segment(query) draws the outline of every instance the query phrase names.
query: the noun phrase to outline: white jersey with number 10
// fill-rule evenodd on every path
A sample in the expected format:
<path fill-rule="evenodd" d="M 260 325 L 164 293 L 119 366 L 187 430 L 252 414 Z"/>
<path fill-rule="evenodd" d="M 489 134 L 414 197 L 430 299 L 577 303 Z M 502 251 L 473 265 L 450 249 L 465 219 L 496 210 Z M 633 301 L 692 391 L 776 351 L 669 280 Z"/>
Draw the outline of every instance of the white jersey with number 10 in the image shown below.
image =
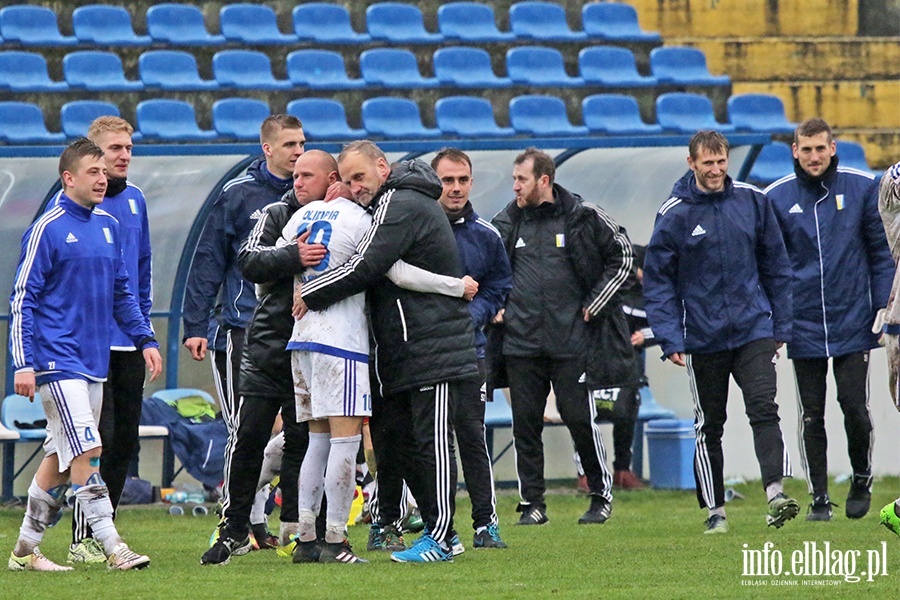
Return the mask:
<path fill-rule="evenodd" d="M 297 211 L 283 229 L 282 236 L 287 242 L 294 239 L 309 229 L 311 233 L 307 243 L 320 243 L 326 245 L 327 253 L 321 263 L 315 267 L 308 267 L 297 279 L 301 282 L 309 281 L 319 275 L 343 264 L 354 254 L 357 246 L 371 224 L 371 215 L 353 201 L 343 198 L 339 198 L 329 202 L 315 201 Z M 368 336 L 365 313 L 365 293 L 360 293 L 332 305 L 321 311 L 310 311 L 301 319 L 295 322 L 288 349 L 318 352 L 366 362 L 368 358 Z"/>

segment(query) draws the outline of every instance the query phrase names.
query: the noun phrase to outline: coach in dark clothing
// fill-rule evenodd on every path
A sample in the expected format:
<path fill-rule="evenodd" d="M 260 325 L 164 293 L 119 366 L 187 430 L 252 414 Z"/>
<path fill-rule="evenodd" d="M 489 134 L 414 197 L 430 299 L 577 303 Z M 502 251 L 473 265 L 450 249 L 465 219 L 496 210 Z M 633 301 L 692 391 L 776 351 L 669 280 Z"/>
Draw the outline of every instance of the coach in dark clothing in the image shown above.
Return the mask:
<path fill-rule="evenodd" d="M 341 178 L 349 185 L 355 200 L 373 212 L 373 223 L 354 255 L 343 265 L 303 285 L 302 298 L 310 310 L 318 310 L 366 289 L 373 342 L 370 349 L 373 392 L 373 413 L 370 423 L 377 463 L 397 462 L 402 465 L 402 474 L 418 501 L 427 531 L 409 550 L 394 552 L 391 556 L 396 562 L 428 562 L 453 560 L 449 541 L 455 507 L 456 465 L 451 436 L 452 412 L 460 383 L 478 378 L 472 321 L 465 300 L 401 289 L 383 276 L 398 259 L 435 273 L 457 277 L 464 276 L 450 224 L 437 201 L 443 189 L 432 168 L 420 161 L 406 161 L 391 169 L 382 151 L 369 141 L 349 143 L 342 151 L 338 161 Z"/>
<path fill-rule="evenodd" d="M 238 260 L 243 276 L 256 284 L 257 305 L 248 323 L 241 358 L 239 385 L 239 417 L 232 463 L 233 476 L 229 481 L 229 502 L 224 511 L 224 520 L 217 542 L 201 557 L 201 564 L 226 564 L 232 556 L 246 552 L 248 532 L 252 532 L 261 546 L 268 534 L 265 525 L 250 524 L 250 515 L 261 472 L 265 449 L 279 409 L 283 416 L 284 448 L 281 467 L 283 500 L 281 513 L 282 531 L 291 523 L 295 532 L 298 519 L 298 477 L 301 463 L 308 446 L 308 423 L 297 423 L 290 353 L 285 350 L 295 324 L 291 312 L 295 275 L 320 262 L 325 252 L 324 246 L 292 243 L 279 247 L 282 230 L 294 213 L 304 205 L 323 196 L 325 189 L 311 189 L 306 185 L 298 196 L 296 187 L 285 194 L 281 200 L 264 207 L 255 225 L 239 249 Z M 298 159 L 294 170 L 299 173 L 320 158 L 321 151 L 313 150 Z"/>
<path fill-rule="evenodd" d="M 547 523 L 542 435 L 544 409 L 552 383 L 560 413 L 572 436 L 586 474 L 592 503 L 578 523 L 603 523 L 610 517 L 612 477 L 606 464 L 606 453 L 600 436 L 595 399 L 601 401 L 618 393 L 634 379 L 634 354 L 620 299 L 621 292 L 631 284 L 633 250 L 624 229 L 615 224 L 604 212 L 554 183 L 555 167 L 551 157 L 531 147 L 516 158 L 513 174 L 516 199 L 492 219 L 505 243 L 513 271 L 513 286 L 501 318 L 506 327 L 502 350 L 509 382 L 520 493 L 520 525 Z"/>
<path fill-rule="evenodd" d="M 469 199 L 473 181 L 471 160 L 466 154 L 456 148 L 446 148 L 438 152 L 431 163 L 444 188 L 439 201 L 451 224 L 465 273 L 478 282 L 478 291 L 468 306 L 475 329 L 476 350 L 480 370 L 483 374 L 486 339 L 483 329 L 503 306 L 512 285 L 512 273 L 506 252 L 498 231 L 475 212 Z M 507 548 L 500 536 L 491 459 L 485 441 L 485 402 L 493 400 L 487 394 L 484 376 L 479 379 L 467 382 L 455 408 L 454 425 L 458 449 L 471 502 L 474 534 L 473 543 L 474 548 Z"/>

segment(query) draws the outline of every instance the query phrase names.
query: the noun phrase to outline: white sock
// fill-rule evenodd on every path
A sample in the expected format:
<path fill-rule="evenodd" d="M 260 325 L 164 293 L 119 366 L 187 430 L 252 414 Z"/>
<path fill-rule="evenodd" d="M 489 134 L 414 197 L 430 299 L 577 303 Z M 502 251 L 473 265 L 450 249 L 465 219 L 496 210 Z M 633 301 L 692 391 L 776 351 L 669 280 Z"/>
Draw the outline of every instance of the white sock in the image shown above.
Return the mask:
<path fill-rule="evenodd" d="M 324 493 L 324 487 L 325 471 L 331 446 L 330 445 L 330 433 L 310 433 L 308 448 L 301 465 L 298 487 L 298 505 L 300 509 L 307 509 L 315 514 L 319 513 L 322 497 Z"/>
<path fill-rule="evenodd" d="M 355 477 L 355 458 L 358 452 L 361 435 L 339 438 L 330 438 L 331 449 L 328 460 L 325 478 L 325 492 L 328 498 L 328 504 L 326 518 L 326 543 L 337 543 L 343 541 L 344 529 L 348 520 L 356 486 Z"/>
<path fill-rule="evenodd" d="M 22 557 L 33 553 L 34 549 L 41 543 L 44 533 L 62 506 L 65 500 L 65 485 L 50 491 L 56 493 L 56 496 L 40 488 L 33 478 L 28 490 L 27 506 L 14 552 L 16 556 Z"/>
<path fill-rule="evenodd" d="M 727 517 L 725 511 L 724 506 L 714 508 L 709 508 L 709 517 L 712 517 L 713 515 L 717 515 L 724 519 Z"/>
<path fill-rule="evenodd" d="M 783 493 L 783 486 L 782 481 L 778 480 L 767 485 L 765 490 L 767 497 L 767 501 L 771 502 L 778 494 Z"/>
<path fill-rule="evenodd" d="M 317 514 L 308 509 L 302 508 L 298 510 L 298 525 L 297 532 L 300 542 L 308 542 L 313 541 L 317 538 L 316 531 L 316 522 Z"/>
<path fill-rule="evenodd" d="M 284 434 L 282 432 L 270 439 L 264 451 L 264 455 L 258 487 L 262 487 L 265 484 L 270 484 L 273 480 L 280 473 L 283 455 L 284 439 Z"/>
<path fill-rule="evenodd" d="M 267 517 L 265 511 L 266 504 L 270 494 L 270 484 L 265 484 L 256 492 L 250 514 L 250 523 L 252 524 L 267 523 Z"/>
<path fill-rule="evenodd" d="M 123 542 L 117 531 L 113 522 L 113 511 L 106 483 L 95 483 L 79 487 L 75 492 L 76 499 L 81 505 L 81 509 L 94 534 L 94 538 L 102 545 L 106 554 L 110 555 L 118 544 Z"/>

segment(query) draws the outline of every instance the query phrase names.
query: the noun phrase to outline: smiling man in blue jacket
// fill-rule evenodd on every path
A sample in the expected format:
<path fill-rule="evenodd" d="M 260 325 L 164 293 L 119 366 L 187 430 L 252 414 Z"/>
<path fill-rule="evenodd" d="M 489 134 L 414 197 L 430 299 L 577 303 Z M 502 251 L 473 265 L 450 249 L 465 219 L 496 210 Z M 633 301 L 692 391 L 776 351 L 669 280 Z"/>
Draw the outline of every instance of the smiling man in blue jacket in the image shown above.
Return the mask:
<path fill-rule="evenodd" d="M 665 357 L 678 365 L 687 367 L 694 399 L 696 441 L 694 467 L 698 502 L 709 511 L 706 534 L 728 532 L 724 503 L 722 439 L 730 375 L 742 390 L 768 504 L 767 523 L 777 529 L 800 512 L 798 503 L 784 494 L 781 477 L 791 475 L 779 422 L 774 359 L 780 344 L 791 341 L 791 306 L 790 269 L 784 245 L 772 208 L 764 194 L 753 186 L 732 180 L 727 174 L 729 144 L 719 132 L 701 130 L 690 140 L 688 164 L 691 171 L 675 184 L 671 198 L 660 207 L 645 260 L 644 283 L 645 307 L 650 325 L 659 340 Z"/>
<path fill-rule="evenodd" d="M 108 374 L 112 336 L 120 330 L 141 354 L 153 380 L 160 374 L 162 366 L 158 345 L 147 320 L 129 286 L 129 277 L 123 255 L 119 221 L 98 207 L 107 192 L 107 170 L 102 149 L 84 137 L 67 146 L 58 160 L 63 192 L 55 206 L 39 217 L 24 235 L 12 297 L 9 349 L 15 374 L 14 392 L 33 400 L 38 390 L 47 418 L 46 453 L 28 489 L 28 501 L 19 536 L 8 563 L 9 570 L 63 571 L 72 569 L 57 565 L 42 555 L 38 547 L 45 532 L 65 503 L 66 483 L 72 481 L 75 499 L 102 549 L 110 569 L 127 570 L 148 567 L 150 559 L 129 549 L 114 526 L 110 492 L 100 473 L 101 437 L 98 430 L 104 383 Z"/>
<path fill-rule="evenodd" d="M 878 347 L 879 334 L 872 331 L 878 310 L 886 307 L 895 268 L 878 211 L 878 190 L 873 175 L 839 165 L 830 125 L 818 117 L 803 121 L 795 131 L 793 149 L 795 172 L 773 183 L 766 189 L 782 231 L 793 271 L 793 337 L 787 352 L 793 362 L 799 396 L 801 455 L 813 501 L 806 519 L 827 522 L 832 514 L 827 475 L 827 442 L 825 426 L 826 378 L 831 357 L 837 389 L 837 401 L 843 412 L 853 476 L 845 508 L 847 518 L 861 518 L 868 513 L 871 496 L 871 453 L 874 429 L 869 408 L 868 383 L 869 350 Z"/>

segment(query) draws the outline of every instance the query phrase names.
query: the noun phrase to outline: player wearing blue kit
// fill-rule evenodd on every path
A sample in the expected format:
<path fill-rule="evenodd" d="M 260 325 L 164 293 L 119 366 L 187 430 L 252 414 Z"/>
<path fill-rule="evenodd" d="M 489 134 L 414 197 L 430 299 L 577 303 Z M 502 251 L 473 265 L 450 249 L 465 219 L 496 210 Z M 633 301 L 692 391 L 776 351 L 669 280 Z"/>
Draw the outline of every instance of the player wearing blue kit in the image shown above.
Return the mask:
<path fill-rule="evenodd" d="M 144 318 L 149 322 L 152 303 L 152 278 L 150 237 L 146 202 L 142 191 L 127 180 L 132 154 L 132 125 L 119 117 L 103 116 L 92 122 L 87 136 L 102 149 L 107 170 L 107 187 L 102 208 L 118 221 L 129 285 L 137 300 Z M 119 503 L 133 456 L 137 448 L 144 387 L 144 360 L 141 352 L 121 329 L 114 327 L 110 352 L 109 376 L 103 386 L 103 406 L 98 426 L 103 446 L 100 472 L 109 489 L 110 499 L 115 511 Z M 93 538 L 80 504 L 76 503 L 72 522 L 73 536 L 67 562 L 103 563 L 106 558 L 101 548 Z"/>
<path fill-rule="evenodd" d="M 75 495 L 111 569 L 124 570 L 146 567 L 151 559 L 130 550 L 119 535 L 112 520 L 113 511 L 107 486 L 98 471 L 102 444 L 97 427 L 101 405 L 102 383 L 107 376 L 114 320 L 136 348 L 140 348 L 153 381 L 163 369 L 156 340 L 129 287 L 118 221 L 98 207 L 108 187 L 102 149 L 87 139 L 79 139 L 64 150 L 58 163 L 64 191 L 57 205 L 39 218 L 23 236 L 22 249 L 11 301 L 10 352 L 15 372 L 15 393 L 32 398 L 39 389 L 48 422 L 44 457 L 28 489 L 28 504 L 18 540 L 7 564 L 10 570 L 68 571 L 43 556 L 38 548 L 44 534 L 65 501 L 65 485 L 71 478 Z"/>

